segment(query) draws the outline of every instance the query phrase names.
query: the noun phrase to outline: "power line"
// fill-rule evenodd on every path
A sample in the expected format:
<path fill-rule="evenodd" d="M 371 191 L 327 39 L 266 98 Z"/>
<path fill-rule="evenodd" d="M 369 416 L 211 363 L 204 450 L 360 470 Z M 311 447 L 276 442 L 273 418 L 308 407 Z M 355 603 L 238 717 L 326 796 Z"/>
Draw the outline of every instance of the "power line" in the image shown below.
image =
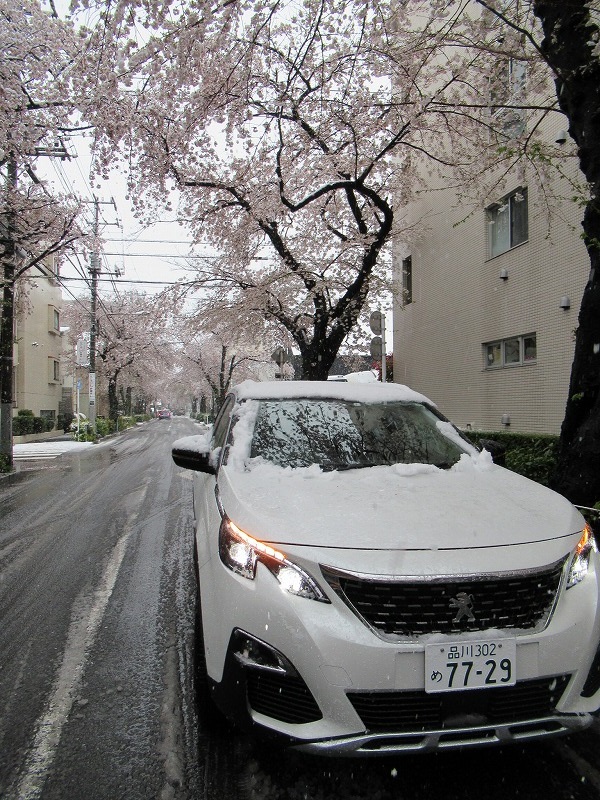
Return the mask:
<path fill-rule="evenodd" d="M 211 246 L 210 243 L 194 243 L 187 240 L 157 239 L 141 239 L 136 237 L 130 238 L 113 238 L 103 237 L 104 241 L 111 242 L 119 242 L 150 243 L 154 244 L 161 243 L 185 244 L 191 246 Z"/>
<path fill-rule="evenodd" d="M 96 281 L 112 283 L 137 284 L 158 285 L 169 286 L 189 286 L 194 285 L 195 281 L 188 281 L 184 282 L 180 281 L 158 281 L 134 279 L 130 279 L 107 277 L 106 278 L 98 277 Z M 82 281 L 89 285 L 89 279 L 84 277 L 62 276 L 60 281 Z"/>
<path fill-rule="evenodd" d="M 216 255 L 192 255 L 170 254 L 135 253 L 126 253 L 104 252 L 103 256 L 116 256 L 124 258 L 150 258 L 154 259 L 167 258 L 191 259 L 210 260 L 215 260 L 220 258 L 222 256 Z"/>

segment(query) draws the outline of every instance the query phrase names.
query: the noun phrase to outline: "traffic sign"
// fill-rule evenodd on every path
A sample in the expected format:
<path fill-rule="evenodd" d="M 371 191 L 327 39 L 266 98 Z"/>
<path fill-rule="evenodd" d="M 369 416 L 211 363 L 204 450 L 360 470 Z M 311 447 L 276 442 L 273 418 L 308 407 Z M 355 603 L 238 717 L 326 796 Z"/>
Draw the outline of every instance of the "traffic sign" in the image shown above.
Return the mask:
<path fill-rule="evenodd" d="M 384 325 L 384 315 L 379 311 L 375 311 L 371 313 L 369 322 L 371 330 L 376 336 L 381 336 Z"/>
<path fill-rule="evenodd" d="M 373 358 L 379 360 L 382 358 L 383 346 L 383 342 L 381 336 L 373 337 L 370 343 L 370 353 Z"/>
<path fill-rule="evenodd" d="M 282 346 L 278 346 L 272 354 L 272 360 L 279 364 L 283 364 L 287 360 L 287 356 L 286 351 Z"/>

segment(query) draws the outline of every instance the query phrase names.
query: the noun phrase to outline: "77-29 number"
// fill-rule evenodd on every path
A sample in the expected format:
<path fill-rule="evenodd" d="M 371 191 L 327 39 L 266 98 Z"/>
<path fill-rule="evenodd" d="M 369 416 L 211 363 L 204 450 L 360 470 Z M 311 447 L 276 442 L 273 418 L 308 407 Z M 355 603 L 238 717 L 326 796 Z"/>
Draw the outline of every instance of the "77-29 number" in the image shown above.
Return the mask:
<path fill-rule="evenodd" d="M 512 676 L 512 665 L 510 659 L 506 658 L 499 661 L 492 659 L 488 659 L 484 665 L 487 671 L 483 680 L 484 685 L 493 685 L 501 683 L 510 683 Z M 450 672 L 448 683 L 448 687 L 452 688 L 459 685 L 466 687 L 469 685 L 469 678 L 473 669 L 474 661 L 463 661 L 459 663 L 447 663 L 446 665 Z M 481 674 L 481 670 L 476 674 Z"/>

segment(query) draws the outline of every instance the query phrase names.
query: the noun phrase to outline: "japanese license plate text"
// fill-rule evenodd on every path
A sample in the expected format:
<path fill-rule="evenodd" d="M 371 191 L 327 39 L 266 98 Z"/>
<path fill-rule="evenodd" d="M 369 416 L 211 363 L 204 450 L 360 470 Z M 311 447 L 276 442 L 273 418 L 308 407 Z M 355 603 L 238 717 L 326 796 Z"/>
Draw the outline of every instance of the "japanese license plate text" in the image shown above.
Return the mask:
<path fill-rule="evenodd" d="M 432 644 L 425 646 L 425 690 L 429 693 L 481 688 L 489 688 L 514 685 L 516 681 L 516 642 L 514 638 L 494 640 L 451 642 Z"/>

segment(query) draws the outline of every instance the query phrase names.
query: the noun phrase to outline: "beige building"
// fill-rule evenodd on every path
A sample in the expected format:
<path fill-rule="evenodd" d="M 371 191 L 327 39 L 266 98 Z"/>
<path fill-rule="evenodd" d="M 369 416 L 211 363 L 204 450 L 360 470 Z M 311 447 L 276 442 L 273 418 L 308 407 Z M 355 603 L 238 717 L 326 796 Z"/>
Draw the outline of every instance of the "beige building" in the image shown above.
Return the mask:
<path fill-rule="evenodd" d="M 506 191 L 463 221 L 464 209 L 457 207 L 455 194 L 446 188 L 426 193 L 410 210 L 412 221 L 423 220 L 422 235 L 411 245 L 397 245 L 394 255 L 396 279 L 401 288 L 394 311 L 394 379 L 426 394 L 459 426 L 488 431 L 508 429 L 518 432 L 558 433 L 564 416 L 579 306 L 589 271 L 589 260 L 580 236 L 582 209 L 569 200 L 560 203 L 560 212 L 548 218 L 540 194 L 523 174 L 507 182 Z M 553 127 L 548 125 L 545 135 L 560 143 L 566 135 L 558 128 L 566 122 L 557 115 Z M 571 196 L 566 184 L 545 187 L 558 195 Z M 578 174 L 575 159 L 565 159 L 564 168 Z"/>
<path fill-rule="evenodd" d="M 14 380 L 13 389 L 14 407 L 13 414 L 17 416 L 19 409 L 30 409 L 34 415 L 52 419 L 56 423 L 62 407 L 63 393 L 61 366 L 61 356 L 63 345 L 60 323 L 62 297 L 53 266 L 42 266 L 21 279 L 18 288 L 16 302 L 14 358 L 13 370 Z"/>

